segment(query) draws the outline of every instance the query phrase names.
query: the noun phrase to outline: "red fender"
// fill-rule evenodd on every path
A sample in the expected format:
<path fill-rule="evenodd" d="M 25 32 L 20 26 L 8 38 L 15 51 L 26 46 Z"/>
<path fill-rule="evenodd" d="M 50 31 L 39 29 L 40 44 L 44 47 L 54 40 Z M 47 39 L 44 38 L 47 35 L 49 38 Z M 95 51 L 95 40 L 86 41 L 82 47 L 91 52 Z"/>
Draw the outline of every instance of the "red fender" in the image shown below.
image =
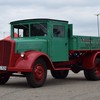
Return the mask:
<path fill-rule="evenodd" d="M 25 57 L 23 58 L 24 57 L 19 57 L 15 64 L 15 68 L 14 66 L 13 69 L 9 69 L 14 71 L 15 69 L 15 71 L 26 72 L 31 72 L 32 70 L 32 66 L 33 68 L 34 62 L 35 62 L 37 58 L 41 57 L 45 60 L 46 64 L 48 64 L 47 68 L 48 66 L 48 69 L 52 69 L 54 67 L 52 63 L 52 62 L 48 56 L 49 55 L 44 54 L 46 53 L 35 51 L 27 51 L 29 52 L 25 52 Z"/>
<path fill-rule="evenodd" d="M 85 69 L 90 69 L 94 68 L 94 64 L 95 60 L 96 59 L 99 54 L 100 56 L 100 52 L 96 51 L 98 52 L 93 52 L 85 54 L 84 58 L 83 56 L 82 64 Z"/>

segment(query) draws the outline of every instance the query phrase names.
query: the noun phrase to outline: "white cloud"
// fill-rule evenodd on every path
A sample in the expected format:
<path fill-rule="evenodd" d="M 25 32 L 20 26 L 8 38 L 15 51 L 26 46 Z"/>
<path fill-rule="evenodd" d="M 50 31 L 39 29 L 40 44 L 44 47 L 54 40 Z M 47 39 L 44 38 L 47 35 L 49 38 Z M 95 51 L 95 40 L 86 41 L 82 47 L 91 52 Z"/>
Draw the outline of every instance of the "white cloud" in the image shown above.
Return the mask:
<path fill-rule="evenodd" d="M 73 24 L 74 24 L 74 34 L 87 35 L 97 35 L 96 17 L 96 16 L 93 15 L 100 12 L 100 1 L 98 0 L 79 0 L 56 0 L 58 1 L 52 0 L 23 0 L 25 1 L 19 0 L 2 0 L 4 1 L 0 1 L 0 24 L 1 22 L 0 29 L 1 33 L 5 32 L 6 34 L 10 33 L 10 27 L 9 23 L 14 20 L 28 19 L 37 18 L 47 18 L 62 19 L 66 20 Z"/>

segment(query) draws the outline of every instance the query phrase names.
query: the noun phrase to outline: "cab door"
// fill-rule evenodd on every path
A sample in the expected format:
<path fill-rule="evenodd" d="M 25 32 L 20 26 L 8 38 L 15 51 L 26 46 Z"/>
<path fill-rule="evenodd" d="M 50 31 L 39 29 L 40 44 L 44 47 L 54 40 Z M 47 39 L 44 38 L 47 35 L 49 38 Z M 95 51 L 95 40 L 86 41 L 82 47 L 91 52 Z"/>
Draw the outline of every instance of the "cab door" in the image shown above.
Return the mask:
<path fill-rule="evenodd" d="M 68 24 L 66 23 L 60 22 L 62 23 L 58 22 L 60 23 L 53 23 L 52 26 L 52 37 L 51 48 L 51 52 L 52 56 L 51 57 L 54 62 L 56 62 L 60 61 L 58 62 L 63 61 L 68 61 Z"/>

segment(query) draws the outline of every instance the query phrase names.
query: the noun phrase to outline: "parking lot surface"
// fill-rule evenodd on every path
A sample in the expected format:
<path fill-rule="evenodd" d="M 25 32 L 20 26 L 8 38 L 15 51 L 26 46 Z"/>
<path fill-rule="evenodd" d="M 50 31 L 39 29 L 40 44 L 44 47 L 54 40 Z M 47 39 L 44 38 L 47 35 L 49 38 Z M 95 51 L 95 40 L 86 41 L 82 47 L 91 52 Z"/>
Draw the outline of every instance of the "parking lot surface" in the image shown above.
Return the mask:
<path fill-rule="evenodd" d="M 76 74 L 70 73 L 67 78 L 62 80 L 63 79 L 55 79 L 50 75 L 47 76 L 47 78 L 46 82 L 44 86 L 39 88 L 32 88 L 28 87 L 26 80 L 26 78 L 18 77 L 11 77 L 7 84 L 0 86 L 0 100 L 100 100 L 100 81 L 87 81 L 85 78 L 83 73 L 81 72 L 78 74 Z"/>

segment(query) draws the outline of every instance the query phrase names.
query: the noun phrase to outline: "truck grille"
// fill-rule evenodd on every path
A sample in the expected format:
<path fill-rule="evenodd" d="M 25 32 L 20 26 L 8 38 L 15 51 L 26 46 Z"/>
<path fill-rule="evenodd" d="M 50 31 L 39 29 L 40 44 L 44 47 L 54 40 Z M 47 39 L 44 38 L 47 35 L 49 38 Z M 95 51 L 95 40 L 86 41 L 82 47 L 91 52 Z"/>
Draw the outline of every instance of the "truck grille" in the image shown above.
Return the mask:
<path fill-rule="evenodd" d="M 0 65 L 7 66 L 8 66 L 10 58 L 11 52 L 11 42 L 5 41 L 0 41 Z"/>

